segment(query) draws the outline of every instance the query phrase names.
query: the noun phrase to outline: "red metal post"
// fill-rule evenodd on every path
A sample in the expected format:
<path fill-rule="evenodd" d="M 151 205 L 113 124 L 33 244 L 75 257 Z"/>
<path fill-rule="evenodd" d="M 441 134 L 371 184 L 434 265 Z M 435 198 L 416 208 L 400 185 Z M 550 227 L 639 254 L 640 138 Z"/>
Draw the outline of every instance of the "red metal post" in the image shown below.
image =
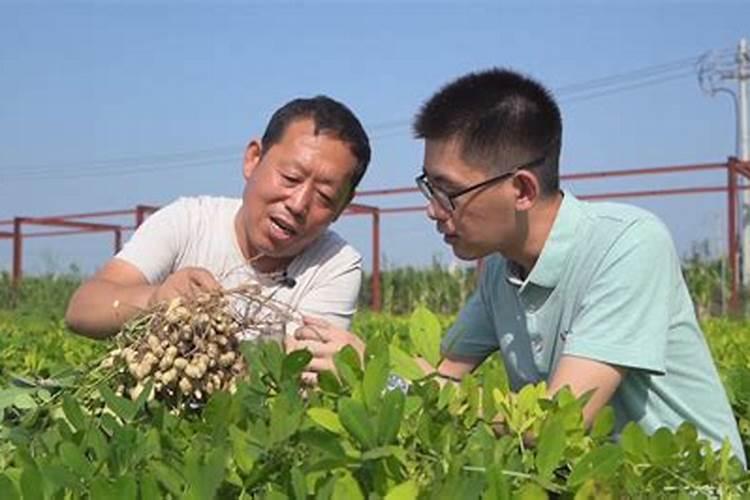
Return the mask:
<path fill-rule="evenodd" d="M 728 179 L 727 183 L 728 235 L 728 257 L 730 268 L 731 279 L 729 308 L 731 313 L 737 313 L 739 310 L 739 290 L 738 259 L 737 218 L 737 176 L 734 164 L 736 160 L 730 157 L 727 164 Z"/>
<path fill-rule="evenodd" d="M 144 209 L 142 205 L 141 205 L 136 206 L 135 222 L 136 228 L 140 226 L 143 222 L 145 219 L 145 213 Z"/>
<path fill-rule="evenodd" d="M 376 208 L 372 211 L 373 222 L 372 231 L 372 302 L 371 306 L 373 311 L 380 311 L 382 306 L 381 301 L 381 287 L 380 264 L 380 210 Z"/>
<path fill-rule="evenodd" d="M 22 253 L 23 249 L 22 242 L 23 238 L 22 229 L 23 218 L 18 217 L 13 218 L 13 258 L 12 281 L 14 287 L 19 285 L 22 278 Z"/>
<path fill-rule="evenodd" d="M 158 210 L 159 207 L 147 205 L 136 205 L 136 228 L 142 224 L 146 217 L 146 213 L 152 213 Z"/>
<path fill-rule="evenodd" d="M 122 229 L 118 228 L 114 230 L 114 253 L 116 254 L 121 250 L 122 246 Z"/>

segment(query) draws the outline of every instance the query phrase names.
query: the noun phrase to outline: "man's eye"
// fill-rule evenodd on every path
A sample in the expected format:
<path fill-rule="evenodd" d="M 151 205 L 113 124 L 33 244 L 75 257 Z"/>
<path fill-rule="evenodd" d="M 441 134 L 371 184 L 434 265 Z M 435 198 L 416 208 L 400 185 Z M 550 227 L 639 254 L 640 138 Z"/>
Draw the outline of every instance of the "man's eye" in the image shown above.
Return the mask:
<path fill-rule="evenodd" d="M 287 182 L 290 183 L 294 183 L 298 182 L 298 180 L 295 176 L 284 174 L 282 174 L 282 178 Z"/>
<path fill-rule="evenodd" d="M 322 192 L 318 192 L 318 195 L 322 202 L 327 206 L 332 206 L 333 204 L 333 198 L 329 195 L 326 193 Z"/>

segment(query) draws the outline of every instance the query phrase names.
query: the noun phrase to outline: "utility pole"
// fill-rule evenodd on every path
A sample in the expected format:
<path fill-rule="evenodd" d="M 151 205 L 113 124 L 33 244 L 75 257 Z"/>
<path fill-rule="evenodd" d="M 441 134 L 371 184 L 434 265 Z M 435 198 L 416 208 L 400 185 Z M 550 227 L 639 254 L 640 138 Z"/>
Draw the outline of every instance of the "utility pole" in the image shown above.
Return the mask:
<path fill-rule="evenodd" d="M 747 40 L 743 38 L 739 42 L 736 52 L 732 54 L 726 51 L 714 52 L 704 55 L 699 62 L 699 81 L 702 89 L 710 95 L 714 95 L 721 92 L 729 94 L 733 99 L 735 105 L 736 123 L 736 155 L 739 161 L 750 162 L 750 127 L 749 123 L 750 51 Z M 744 289 L 750 287 L 750 189 L 742 189 L 742 205 L 741 216 L 742 220 L 741 251 L 741 281 Z M 723 85 L 729 80 L 737 80 L 737 92 Z M 747 179 L 742 176 L 744 187 L 750 186 Z"/>

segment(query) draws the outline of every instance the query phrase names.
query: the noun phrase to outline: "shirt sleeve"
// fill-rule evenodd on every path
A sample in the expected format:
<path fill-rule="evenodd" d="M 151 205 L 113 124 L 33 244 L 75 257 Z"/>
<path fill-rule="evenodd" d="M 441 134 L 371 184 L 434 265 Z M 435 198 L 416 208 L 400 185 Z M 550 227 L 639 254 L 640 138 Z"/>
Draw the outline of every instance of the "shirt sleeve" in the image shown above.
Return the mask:
<path fill-rule="evenodd" d="M 362 258 L 351 246 L 345 245 L 326 261 L 315 283 L 301 299 L 298 307 L 301 313 L 322 318 L 339 328 L 348 329 L 356 311 L 358 298 L 362 280 Z"/>
<path fill-rule="evenodd" d="M 443 338 L 441 344 L 441 351 L 444 356 L 454 355 L 468 358 L 483 359 L 499 349 L 498 339 L 495 332 L 489 297 L 492 289 L 492 285 L 501 273 L 499 262 L 496 258 L 489 258 L 481 275 L 480 285 L 462 308 L 456 321 Z"/>
<path fill-rule="evenodd" d="M 187 236 L 189 232 L 189 219 L 186 199 L 181 198 L 160 209 L 148 217 L 136 230 L 130 239 L 115 257 L 123 260 L 137 267 L 144 275 L 150 284 L 160 283 L 172 272 L 179 254 L 185 246 Z"/>
<path fill-rule="evenodd" d="M 654 218 L 646 218 L 634 223 L 624 231 L 604 258 L 581 302 L 581 308 L 574 320 L 563 353 L 630 368 L 643 370 L 657 374 L 665 374 L 665 359 L 670 316 L 671 298 L 677 295 L 682 278 L 679 262 L 671 237 L 661 222 Z"/>

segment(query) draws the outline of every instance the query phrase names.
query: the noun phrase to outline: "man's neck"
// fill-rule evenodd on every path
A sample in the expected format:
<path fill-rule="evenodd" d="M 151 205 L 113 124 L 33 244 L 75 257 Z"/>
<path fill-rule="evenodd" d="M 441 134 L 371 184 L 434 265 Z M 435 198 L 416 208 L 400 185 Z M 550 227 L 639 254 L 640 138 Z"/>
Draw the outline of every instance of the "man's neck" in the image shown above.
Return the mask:
<path fill-rule="evenodd" d="M 533 207 L 528 213 L 526 235 L 521 241 L 522 245 L 511 255 L 506 256 L 520 265 L 524 272 L 524 276 L 527 276 L 538 260 L 548 239 L 562 203 L 563 196 L 561 192 L 548 199 L 542 200 Z"/>

